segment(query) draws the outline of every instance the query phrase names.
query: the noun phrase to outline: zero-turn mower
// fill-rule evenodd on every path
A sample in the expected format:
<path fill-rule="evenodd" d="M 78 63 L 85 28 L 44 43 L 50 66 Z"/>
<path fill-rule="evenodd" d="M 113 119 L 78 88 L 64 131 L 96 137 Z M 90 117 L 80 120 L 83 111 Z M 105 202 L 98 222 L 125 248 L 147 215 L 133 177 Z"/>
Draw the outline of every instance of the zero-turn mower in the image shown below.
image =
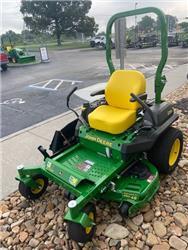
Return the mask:
<path fill-rule="evenodd" d="M 18 166 L 18 174 L 16 178 L 19 182 L 19 192 L 28 199 L 34 200 L 40 197 L 46 189 L 49 180 L 63 187 L 67 198 L 69 199 L 68 206 L 64 219 L 67 223 L 68 236 L 75 241 L 84 243 L 92 239 L 96 226 L 96 211 L 94 203 L 97 199 L 118 202 L 120 214 L 125 217 L 135 215 L 137 211 L 152 199 L 160 186 L 159 173 L 171 174 L 177 166 L 182 151 L 183 141 L 182 132 L 171 125 L 178 119 L 178 115 L 174 113 L 172 105 L 161 99 L 161 94 L 166 82 L 165 76 L 161 75 L 168 56 L 167 35 L 167 28 L 164 14 L 157 8 L 149 7 L 120 13 L 111 17 L 108 23 L 106 33 L 106 57 L 110 72 L 110 76 L 106 88 L 92 93 L 91 96 L 104 95 L 104 97 L 91 103 L 84 103 L 81 116 L 69 107 L 70 96 L 77 90 L 76 86 L 67 97 L 67 107 L 75 113 L 77 118 L 66 126 L 60 131 L 56 131 L 50 146 L 51 155 L 40 145 L 38 149 L 44 155 L 44 163 L 38 166 Z M 115 70 L 111 58 L 111 48 L 110 41 L 112 25 L 117 19 L 134 15 L 144 14 L 151 12 L 157 14 L 160 21 L 161 35 L 161 58 L 155 75 L 155 100 L 151 102 L 147 100 L 145 76 L 140 72 L 135 70 Z"/>

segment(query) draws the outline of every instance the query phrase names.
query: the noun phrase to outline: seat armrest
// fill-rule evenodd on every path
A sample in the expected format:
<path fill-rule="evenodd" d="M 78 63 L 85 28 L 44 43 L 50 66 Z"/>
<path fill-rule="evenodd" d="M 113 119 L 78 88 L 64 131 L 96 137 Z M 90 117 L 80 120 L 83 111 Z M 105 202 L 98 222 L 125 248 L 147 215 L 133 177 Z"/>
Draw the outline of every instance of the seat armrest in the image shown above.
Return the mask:
<path fill-rule="evenodd" d="M 144 94 L 140 94 L 136 96 L 138 97 L 142 100 L 146 100 L 147 98 L 147 94 L 146 93 L 142 93 Z M 138 101 L 133 97 L 131 97 L 130 100 L 130 102 L 133 102 Z"/>
<path fill-rule="evenodd" d="M 103 95 L 105 94 L 105 90 L 103 89 L 101 90 L 93 91 L 90 95 L 90 96 Z"/>

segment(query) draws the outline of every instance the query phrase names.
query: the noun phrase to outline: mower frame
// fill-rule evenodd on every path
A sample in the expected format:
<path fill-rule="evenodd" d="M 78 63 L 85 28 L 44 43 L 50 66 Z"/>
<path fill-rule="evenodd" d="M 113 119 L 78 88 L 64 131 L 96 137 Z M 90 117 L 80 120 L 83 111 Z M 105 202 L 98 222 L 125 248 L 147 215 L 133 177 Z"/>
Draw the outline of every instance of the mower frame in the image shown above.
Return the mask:
<path fill-rule="evenodd" d="M 112 61 L 111 54 L 111 43 L 110 45 L 112 27 L 115 21 L 118 19 L 131 16 L 149 13 L 154 13 L 158 16 L 160 21 L 161 39 L 161 58 L 155 74 L 155 103 L 161 103 L 161 94 L 165 85 L 166 81 L 166 77 L 162 74 L 163 69 L 167 60 L 168 54 L 168 47 L 167 32 L 167 28 L 165 16 L 163 12 L 159 9 L 154 7 L 149 7 L 145 8 L 142 8 L 124 12 L 121 12 L 116 14 L 111 17 L 107 25 L 106 34 L 106 59 L 111 75 L 115 70 L 115 68 Z"/>

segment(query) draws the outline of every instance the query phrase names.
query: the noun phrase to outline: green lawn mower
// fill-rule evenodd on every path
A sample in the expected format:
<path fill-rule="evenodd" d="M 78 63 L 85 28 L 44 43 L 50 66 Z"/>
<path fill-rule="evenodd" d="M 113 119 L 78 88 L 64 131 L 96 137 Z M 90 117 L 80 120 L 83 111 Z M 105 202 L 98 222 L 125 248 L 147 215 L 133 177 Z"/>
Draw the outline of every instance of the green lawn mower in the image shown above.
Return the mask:
<path fill-rule="evenodd" d="M 28 63 L 35 62 L 36 60 L 35 56 L 33 55 L 28 55 L 28 54 L 25 49 L 11 47 L 7 47 L 9 48 L 8 50 L 8 54 L 9 62 L 12 63 L 26 64 Z"/>
<path fill-rule="evenodd" d="M 83 243 L 91 240 L 96 228 L 96 217 L 95 200 L 113 201 L 118 203 L 120 214 L 124 217 L 135 215 L 146 203 L 150 202 L 160 185 L 158 173 L 171 174 L 176 167 L 182 152 L 183 142 L 182 132 L 170 126 L 179 118 L 174 112 L 171 104 L 161 100 L 161 96 L 166 80 L 162 73 L 168 56 L 167 35 L 167 27 L 164 14 L 157 8 L 149 7 L 120 13 L 113 15 L 108 23 L 106 33 L 106 57 L 110 72 L 110 77 L 106 88 L 92 93 L 91 96 L 104 95 L 100 100 L 83 104 L 81 115 L 77 114 L 69 105 L 70 96 L 77 90 L 76 86 L 67 97 L 67 107 L 75 113 L 76 119 L 67 125 L 60 131 L 56 131 L 50 146 L 51 155 L 40 145 L 38 149 L 44 155 L 44 163 L 38 166 L 18 166 L 18 174 L 16 178 L 19 182 L 19 192 L 28 199 L 34 200 L 40 197 L 46 189 L 49 180 L 65 188 L 65 195 L 68 199 L 68 209 L 64 217 L 70 239 Z M 110 41 L 112 25 L 117 19 L 130 16 L 148 13 L 156 13 L 160 21 L 161 33 L 161 58 L 156 72 L 155 83 L 155 101 L 147 100 L 145 76 L 140 72 L 135 70 L 115 70 L 111 57 L 111 50 Z"/>

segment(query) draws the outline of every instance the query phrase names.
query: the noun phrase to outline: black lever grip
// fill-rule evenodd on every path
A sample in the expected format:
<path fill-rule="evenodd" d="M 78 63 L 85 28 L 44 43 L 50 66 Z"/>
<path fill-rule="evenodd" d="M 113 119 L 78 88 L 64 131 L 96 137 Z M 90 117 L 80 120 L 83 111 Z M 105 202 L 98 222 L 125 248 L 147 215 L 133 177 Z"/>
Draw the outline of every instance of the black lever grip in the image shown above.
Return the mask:
<path fill-rule="evenodd" d="M 39 146 L 38 149 L 44 157 L 45 160 L 47 157 L 50 157 L 49 154 L 48 154 L 46 149 L 45 149 L 41 146 Z"/>
<path fill-rule="evenodd" d="M 133 93 L 130 94 L 134 101 L 135 99 L 144 109 L 148 111 L 148 114 L 150 115 L 154 128 L 156 124 L 155 125 L 155 120 L 152 112 L 149 106 L 138 97 L 140 96 L 138 96 Z"/>
<path fill-rule="evenodd" d="M 79 87 L 75 86 L 68 95 L 67 98 L 67 107 L 69 107 L 69 101 L 71 96 L 78 88 Z"/>

